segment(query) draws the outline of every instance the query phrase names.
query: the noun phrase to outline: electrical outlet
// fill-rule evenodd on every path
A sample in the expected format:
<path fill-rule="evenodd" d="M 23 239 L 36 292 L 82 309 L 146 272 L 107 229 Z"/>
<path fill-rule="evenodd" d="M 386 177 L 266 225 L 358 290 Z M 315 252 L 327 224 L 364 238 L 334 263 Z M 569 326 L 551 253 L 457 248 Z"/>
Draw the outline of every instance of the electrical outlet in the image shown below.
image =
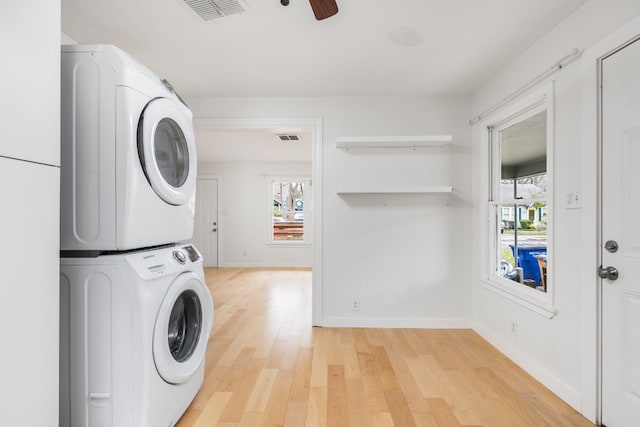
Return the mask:
<path fill-rule="evenodd" d="M 354 298 L 352 301 L 352 311 L 359 311 L 360 309 L 360 302 L 359 298 Z"/>
<path fill-rule="evenodd" d="M 514 321 L 511 322 L 511 327 L 512 333 L 514 336 L 518 336 L 518 323 Z"/>

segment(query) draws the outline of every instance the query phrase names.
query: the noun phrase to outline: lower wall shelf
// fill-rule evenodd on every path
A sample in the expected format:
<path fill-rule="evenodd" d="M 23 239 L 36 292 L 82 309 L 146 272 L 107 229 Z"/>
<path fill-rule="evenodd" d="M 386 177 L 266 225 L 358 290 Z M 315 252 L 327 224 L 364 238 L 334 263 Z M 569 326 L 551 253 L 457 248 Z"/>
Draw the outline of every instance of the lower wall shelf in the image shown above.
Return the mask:
<path fill-rule="evenodd" d="M 355 195 L 362 194 L 360 195 L 369 194 L 422 194 L 445 193 L 453 193 L 453 187 L 449 186 L 432 186 L 430 187 L 418 187 L 375 189 L 356 189 L 340 190 L 335 193 L 339 195 Z"/>

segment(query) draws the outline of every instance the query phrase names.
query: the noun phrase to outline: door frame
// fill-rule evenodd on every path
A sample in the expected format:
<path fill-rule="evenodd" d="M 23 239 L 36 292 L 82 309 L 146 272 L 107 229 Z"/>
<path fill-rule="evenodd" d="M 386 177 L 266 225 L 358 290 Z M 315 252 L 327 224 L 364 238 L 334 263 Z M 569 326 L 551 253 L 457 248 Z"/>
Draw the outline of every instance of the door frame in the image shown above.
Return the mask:
<path fill-rule="evenodd" d="M 221 193 L 222 184 L 221 186 L 222 176 L 218 175 L 204 174 L 202 175 L 198 174 L 196 178 L 196 185 L 198 180 L 202 179 L 217 180 L 217 213 L 216 211 L 218 225 L 216 235 L 217 242 L 217 246 L 216 265 L 219 267 L 223 267 L 220 260 L 223 260 L 222 253 L 222 245 L 219 243 L 222 241 L 223 227 L 221 227 L 221 209 L 220 205 Z M 196 202 L 198 197 L 196 191 Z"/>
<path fill-rule="evenodd" d="M 312 268 L 312 326 L 323 326 L 324 319 L 323 310 L 323 264 L 322 255 L 323 251 L 322 238 L 323 211 L 322 198 L 322 142 L 322 118 L 193 118 L 194 129 L 199 130 L 234 129 L 274 129 L 290 127 L 303 127 L 311 129 L 312 137 L 312 203 L 314 211 L 313 220 L 313 238 L 312 249 L 313 253 Z"/>
<path fill-rule="evenodd" d="M 584 148 L 582 163 L 583 201 L 583 215 L 582 234 L 584 243 L 581 255 L 583 262 L 582 281 L 584 288 L 581 321 L 585 326 L 582 330 L 582 397 L 581 414 L 597 424 L 601 423 L 602 409 L 602 376 L 601 362 L 602 348 L 601 344 L 602 322 L 601 291 L 602 280 L 597 277 L 596 269 L 601 263 L 601 191 L 602 163 L 600 154 L 602 147 L 600 95 L 601 68 L 602 60 L 607 56 L 623 47 L 640 36 L 640 17 L 636 17 L 584 51 L 582 74 L 583 114 L 582 133 Z"/>

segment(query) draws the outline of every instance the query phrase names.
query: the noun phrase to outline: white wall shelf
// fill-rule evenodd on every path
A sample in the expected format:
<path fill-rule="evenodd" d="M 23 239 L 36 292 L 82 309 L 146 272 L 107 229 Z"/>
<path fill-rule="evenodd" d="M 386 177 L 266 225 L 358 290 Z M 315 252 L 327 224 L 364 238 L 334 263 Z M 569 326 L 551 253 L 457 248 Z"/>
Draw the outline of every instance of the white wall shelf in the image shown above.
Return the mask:
<path fill-rule="evenodd" d="M 410 187 L 402 188 L 404 187 L 380 189 L 350 189 L 340 190 L 335 194 L 342 195 L 364 195 L 369 194 L 373 195 L 378 194 L 422 194 L 445 193 L 453 193 L 453 187 L 449 186 L 431 186 L 429 187 Z"/>
<path fill-rule="evenodd" d="M 409 148 L 432 147 L 441 146 L 450 143 L 453 139 L 451 135 L 433 135 L 431 136 L 372 136 L 350 137 L 338 137 L 336 141 L 336 148 L 347 150 L 354 148 Z"/>

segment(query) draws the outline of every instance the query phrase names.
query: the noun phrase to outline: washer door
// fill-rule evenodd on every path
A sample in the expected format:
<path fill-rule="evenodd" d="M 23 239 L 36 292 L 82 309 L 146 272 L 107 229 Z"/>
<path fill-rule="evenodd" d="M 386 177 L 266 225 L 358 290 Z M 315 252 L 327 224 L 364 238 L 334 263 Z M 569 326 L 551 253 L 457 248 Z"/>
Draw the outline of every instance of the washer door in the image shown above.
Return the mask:
<path fill-rule="evenodd" d="M 213 305 L 209 291 L 196 274 L 191 272 L 186 272 L 176 277 L 166 293 L 158 313 L 154 329 L 153 342 L 153 355 L 157 371 L 166 382 L 173 384 L 179 384 L 189 380 L 203 362 L 207 343 L 213 320 Z"/>
<path fill-rule="evenodd" d="M 191 200 L 195 190 L 196 174 L 196 156 L 195 141 L 192 124 L 189 116 L 185 112 L 184 107 L 167 98 L 156 98 L 149 102 L 143 111 L 138 126 L 138 152 L 144 172 L 150 184 L 158 196 L 167 203 L 174 205 L 181 205 Z"/>

